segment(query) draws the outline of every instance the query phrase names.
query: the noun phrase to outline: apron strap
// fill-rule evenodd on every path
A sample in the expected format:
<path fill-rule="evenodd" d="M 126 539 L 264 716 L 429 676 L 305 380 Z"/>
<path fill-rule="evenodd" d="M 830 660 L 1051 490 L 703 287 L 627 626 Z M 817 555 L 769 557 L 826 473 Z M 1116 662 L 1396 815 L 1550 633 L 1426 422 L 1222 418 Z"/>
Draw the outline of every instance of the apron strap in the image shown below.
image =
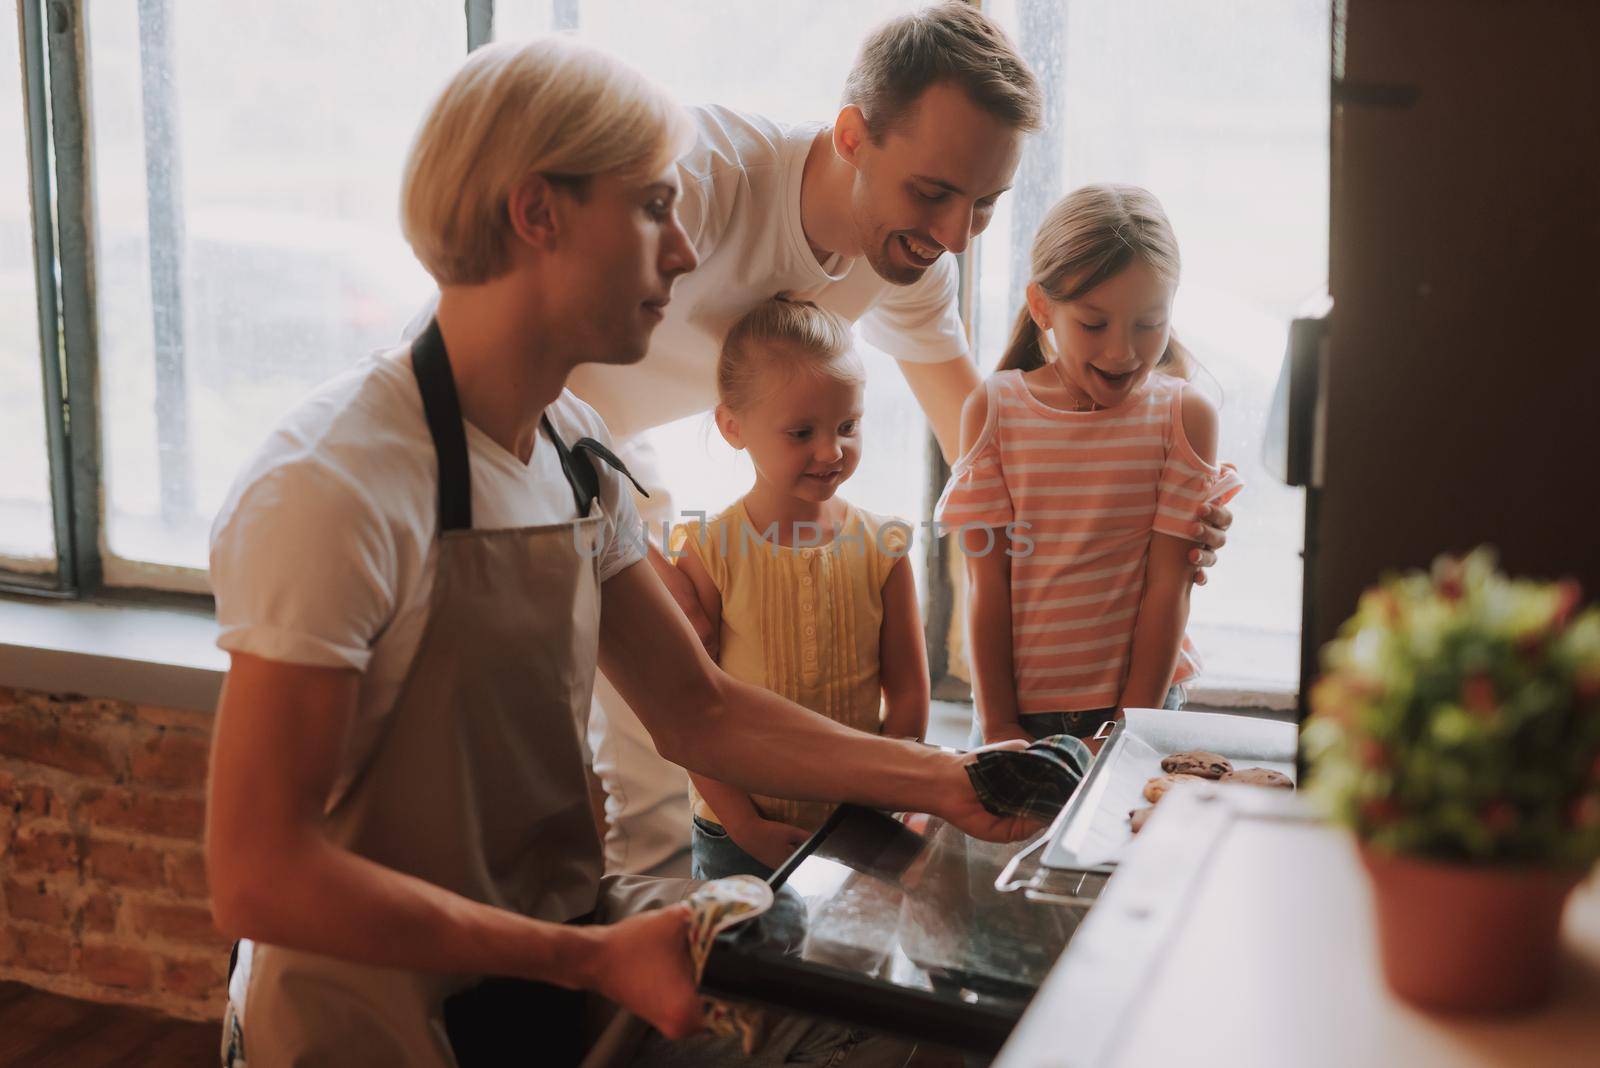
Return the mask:
<path fill-rule="evenodd" d="M 413 343 L 411 357 L 418 382 L 429 432 L 438 458 L 440 531 L 472 529 L 471 488 L 465 432 L 455 385 L 441 331 L 435 317 Z M 580 517 L 587 517 L 599 492 L 599 478 L 591 458 L 596 456 L 629 479 L 642 496 L 650 496 L 609 448 L 591 437 L 581 438 L 571 449 L 559 438 L 547 414 L 541 417 L 542 427 L 556 449 L 560 465 L 574 497 Z"/>
<path fill-rule="evenodd" d="M 438 459 L 438 505 L 441 531 L 470 529 L 472 525 L 470 473 L 464 427 L 453 377 L 441 332 L 436 319 L 431 319 L 427 327 L 413 342 L 411 360 L 418 382 L 427 425 Z"/>
<path fill-rule="evenodd" d="M 573 491 L 579 515 L 587 518 L 593 501 L 599 494 L 599 478 L 594 466 L 593 457 L 598 457 L 629 480 L 640 494 L 648 498 L 649 494 L 631 474 L 624 463 L 605 445 L 591 437 L 581 438 L 569 449 L 556 432 L 546 414 L 541 420 L 544 430 L 556 449 L 561 466 Z"/>

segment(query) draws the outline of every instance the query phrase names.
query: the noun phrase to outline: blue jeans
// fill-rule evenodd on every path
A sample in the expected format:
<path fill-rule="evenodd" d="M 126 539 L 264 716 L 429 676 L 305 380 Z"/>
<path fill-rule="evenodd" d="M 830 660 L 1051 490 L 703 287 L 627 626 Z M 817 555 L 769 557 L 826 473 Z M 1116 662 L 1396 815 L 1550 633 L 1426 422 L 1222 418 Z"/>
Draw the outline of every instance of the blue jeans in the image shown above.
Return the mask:
<path fill-rule="evenodd" d="M 748 874 L 764 879 L 768 878 L 775 872 L 747 852 L 734 841 L 723 826 L 696 814 L 692 821 L 691 858 L 691 878 L 698 880 L 709 880 L 740 874 Z"/>
<path fill-rule="evenodd" d="M 1113 717 L 1115 708 L 1085 711 L 1034 713 L 1019 715 L 1019 723 L 1036 740 L 1058 734 L 1067 734 L 1082 738 L 1091 738 L 1101 726 Z M 1162 707 L 1171 710 L 1181 710 L 1186 700 L 1186 692 L 1182 684 L 1174 684 L 1168 691 Z M 973 726 L 968 741 L 968 749 L 975 749 L 984 744 L 981 723 L 975 709 Z"/>

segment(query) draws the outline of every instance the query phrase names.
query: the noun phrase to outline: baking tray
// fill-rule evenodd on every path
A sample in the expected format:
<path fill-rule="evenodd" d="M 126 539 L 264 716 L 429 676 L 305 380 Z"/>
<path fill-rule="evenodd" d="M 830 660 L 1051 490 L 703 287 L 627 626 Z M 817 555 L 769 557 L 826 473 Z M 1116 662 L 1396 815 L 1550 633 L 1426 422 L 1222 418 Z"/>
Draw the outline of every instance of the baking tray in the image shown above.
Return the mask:
<path fill-rule="evenodd" d="M 1226 757 L 1237 767 L 1259 766 L 1279 771 L 1294 780 L 1298 730 L 1294 723 L 1241 714 L 1130 708 L 1112 731 L 1087 777 L 1051 826 L 1039 863 L 1044 868 L 1071 873 L 1109 873 L 1134 839 L 1128 821 L 1129 810 L 1146 805 L 1141 792 L 1147 780 L 1162 773 L 1159 760 L 1170 753 L 1203 749 Z"/>

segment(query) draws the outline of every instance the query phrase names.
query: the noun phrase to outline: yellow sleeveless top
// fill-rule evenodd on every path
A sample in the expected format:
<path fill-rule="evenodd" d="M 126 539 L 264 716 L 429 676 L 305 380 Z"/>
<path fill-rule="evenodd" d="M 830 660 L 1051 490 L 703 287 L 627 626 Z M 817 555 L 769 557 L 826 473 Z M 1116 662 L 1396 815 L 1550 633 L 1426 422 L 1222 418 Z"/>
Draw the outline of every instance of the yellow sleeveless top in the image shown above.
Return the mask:
<path fill-rule="evenodd" d="M 883 587 L 894 565 L 909 549 L 912 527 L 902 521 L 877 516 L 848 503 L 839 534 L 829 543 L 807 547 L 779 545 L 756 530 L 741 500 L 709 521 L 676 527 L 670 544 L 674 552 L 693 552 L 721 595 L 720 666 L 736 679 L 763 687 L 842 724 L 877 734 L 881 726 L 879 658 Z M 753 795 L 755 806 L 764 817 L 814 831 L 827 818 L 834 805 Z M 707 820 L 721 821 L 691 786 L 693 811 Z M 805 540 L 822 541 L 826 532 Z"/>

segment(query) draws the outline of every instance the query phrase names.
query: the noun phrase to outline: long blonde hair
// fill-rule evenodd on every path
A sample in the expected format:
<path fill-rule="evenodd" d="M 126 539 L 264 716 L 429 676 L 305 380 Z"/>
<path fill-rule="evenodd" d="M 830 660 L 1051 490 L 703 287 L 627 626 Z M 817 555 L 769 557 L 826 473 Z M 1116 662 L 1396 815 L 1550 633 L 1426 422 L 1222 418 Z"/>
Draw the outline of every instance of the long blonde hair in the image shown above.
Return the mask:
<path fill-rule="evenodd" d="M 743 411 L 770 394 L 800 370 L 810 371 L 853 384 L 864 383 L 864 370 L 853 349 L 850 325 L 840 316 L 807 301 L 796 301 L 778 295 L 755 306 L 731 327 L 723 343 L 716 370 L 718 401 L 733 411 Z"/>
<path fill-rule="evenodd" d="M 1160 202 L 1149 191 L 1133 185 L 1099 184 L 1082 187 L 1064 196 L 1047 212 L 1036 233 L 1031 252 L 1031 278 L 1052 301 L 1060 303 L 1079 299 L 1138 259 L 1159 278 L 1175 286 L 1179 278 L 1181 263 L 1176 237 Z M 1032 370 L 1048 363 L 1041 332 L 1025 303 L 1017 316 L 1010 341 L 996 370 Z M 1186 379 L 1193 377 L 1196 361 L 1174 333 L 1156 366 L 1159 371 Z"/>

